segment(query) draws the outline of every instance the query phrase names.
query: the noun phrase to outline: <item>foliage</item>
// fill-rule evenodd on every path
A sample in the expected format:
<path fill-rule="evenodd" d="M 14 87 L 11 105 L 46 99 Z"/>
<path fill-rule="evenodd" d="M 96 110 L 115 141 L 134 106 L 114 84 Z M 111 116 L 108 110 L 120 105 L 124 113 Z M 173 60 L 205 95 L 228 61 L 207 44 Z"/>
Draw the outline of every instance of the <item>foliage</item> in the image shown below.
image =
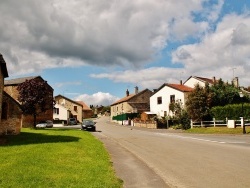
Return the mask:
<path fill-rule="evenodd" d="M 233 104 L 241 102 L 241 99 L 239 95 L 239 89 L 234 86 L 235 85 L 231 85 L 224 83 L 220 78 L 220 80 L 210 87 L 210 89 L 213 94 L 212 102 L 212 106 L 224 106 L 228 104 Z"/>
<path fill-rule="evenodd" d="M 20 135 L 10 136 L 6 136 L 8 145 L 0 147 L 0 175 L 1 179 L 0 183 L 0 187 L 4 188 L 11 187 L 25 188 L 30 187 L 51 187 L 55 188 L 64 187 L 102 187 L 119 188 L 122 186 L 122 182 L 116 177 L 109 155 L 103 146 L 103 144 L 99 141 L 90 133 L 77 130 L 70 130 L 66 129 L 62 130 L 58 129 L 52 129 L 36 130 L 23 128 Z"/>
<path fill-rule="evenodd" d="M 209 86 L 207 83 L 204 88 L 198 85 L 196 85 L 194 90 L 190 93 L 186 101 L 187 111 L 189 115 L 194 121 L 207 120 L 211 119 L 212 116 L 221 116 L 219 117 L 223 116 L 215 113 L 224 113 L 225 109 L 229 107 L 226 107 L 222 110 L 213 110 L 213 114 L 211 111 L 212 108 L 216 106 L 224 106 L 230 104 L 238 104 L 242 102 L 249 102 L 249 96 L 248 98 L 245 94 L 243 98 L 240 98 L 239 93 L 240 89 L 235 87 L 233 84 L 230 84 L 224 83 L 221 78 L 219 81 L 214 84 L 215 85 Z M 231 109 L 230 112 L 232 114 L 232 111 L 236 109 Z M 234 116 L 238 115 L 234 112 Z M 226 115 L 229 115 L 232 117 L 232 115 L 228 114 Z"/>
<path fill-rule="evenodd" d="M 232 119 L 239 119 L 239 117 L 245 117 L 243 118 L 249 119 L 250 117 L 250 104 L 248 103 L 240 104 L 233 104 L 222 106 L 217 106 L 212 108 L 211 111 L 212 116 L 217 119 L 227 119 L 225 118 Z"/>
<path fill-rule="evenodd" d="M 209 90 L 209 87 L 207 86 L 204 88 L 197 84 L 194 89 L 188 96 L 186 103 L 187 112 L 190 117 L 194 120 L 201 120 L 209 116 L 209 107 L 210 109 L 212 95 Z"/>
<path fill-rule="evenodd" d="M 19 93 L 18 99 L 21 103 L 23 111 L 26 114 L 33 115 L 34 119 L 34 128 L 36 124 L 36 118 L 37 114 L 44 112 L 49 109 L 53 109 L 53 94 L 52 94 L 46 81 L 39 80 L 35 79 L 30 79 L 18 85 L 17 89 Z"/>

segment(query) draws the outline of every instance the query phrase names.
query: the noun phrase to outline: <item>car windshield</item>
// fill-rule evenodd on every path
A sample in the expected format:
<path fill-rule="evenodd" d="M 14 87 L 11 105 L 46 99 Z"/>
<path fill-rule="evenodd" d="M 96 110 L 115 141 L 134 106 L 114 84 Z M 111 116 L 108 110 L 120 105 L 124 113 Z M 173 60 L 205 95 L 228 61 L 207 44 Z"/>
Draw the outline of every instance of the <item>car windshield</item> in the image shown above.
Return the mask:
<path fill-rule="evenodd" d="M 84 123 L 82 124 L 87 125 L 94 125 L 95 123 L 94 122 L 90 120 L 87 120 L 82 122 Z"/>

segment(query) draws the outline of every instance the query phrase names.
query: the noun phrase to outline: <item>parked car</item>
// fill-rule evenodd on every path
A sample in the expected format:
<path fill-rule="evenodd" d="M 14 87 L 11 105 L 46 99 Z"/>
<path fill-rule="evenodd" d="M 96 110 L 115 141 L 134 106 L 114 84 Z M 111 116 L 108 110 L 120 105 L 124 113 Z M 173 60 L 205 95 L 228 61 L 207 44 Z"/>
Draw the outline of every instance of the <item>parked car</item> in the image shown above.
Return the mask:
<path fill-rule="evenodd" d="M 92 120 L 83 120 L 82 125 L 81 126 L 82 130 L 95 131 L 96 131 L 96 127 L 95 124 L 97 123 Z"/>
<path fill-rule="evenodd" d="M 68 121 L 68 125 L 77 125 L 77 121 L 76 118 L 69 118 Z"/>
<path fill-rule="evenodd" d="M 41 121 L 35 126 L 38 128 L 52 128 L 53 126 L 53 122 L 51 120 L 47 120 L 45 121 Z"/>

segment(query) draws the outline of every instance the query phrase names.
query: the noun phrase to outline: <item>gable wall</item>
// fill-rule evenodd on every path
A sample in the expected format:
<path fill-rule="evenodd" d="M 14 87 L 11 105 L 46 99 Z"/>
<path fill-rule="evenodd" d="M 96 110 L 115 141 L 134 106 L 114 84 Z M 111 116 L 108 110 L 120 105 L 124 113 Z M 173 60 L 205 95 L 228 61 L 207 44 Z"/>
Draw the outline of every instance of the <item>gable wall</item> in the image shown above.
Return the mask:
<path fill-rule="evenodd" d="M 163 117 L 164 116 L 164 112 L 165 110 L 167 115 L 172 115 L 169 112 L 170 97 L 171 95 L 175 95 L 175 100 L 181 100 L 182 103 L 185 104 L 185 97 L 186 97 L 184 93 L 178 90 L 176 90 L 167 86 L 164 87 L 152 96 L 150 98 L 150 112 L 152 112 L 158 115 Z M 162 97 L 162 104 L 157 104 L 157 99 L 158 97 Z"/>
<path fill-rule="evenodd" d="M 81 105 L 76 103 L 74 103 L 69 100 L 68 100 L 61 96 L 57 96 L 55 100 L 57 101 L 55 102 L 61 105 L 67 109 L 71 111 L 70 112 L 72 116 L 76 116 L 78 121 L 81 122 L 82 122 L 82 117 L 83 119 L 82 113 L 82 109 L 83 109 Z M 77 111 L 74 110 L 74 106 L 77 106 Z"/>
<path fill-rule="evenodd" d="M 183 84 L 192 88 L 196 87 L 194 86 L 198 84 L 202 87 L 205 87 L 205 82 L 203 82 L 195 78 L 192 77 Z"/>
<path fill-rule="evenodd" d="M 54 107 L 59 109 L 59 114 L 55 113 L 53 113 L 53 119 L 56 120 L 62 120 L 67 121 L 69 117 L 69 111 L 64 107 L 58 104 L 57 105 L 56 103 Z"/>
<path fill-rule="evenodd" d="M 5 118 L 1 120 L 0 133 L 0 135 L 11 134 L 19 134 L 22 126 L 22 111 L 19 105 L 12 99 L 11 98 L 4 95 L 3 96 L 3 103 L 5 103 L 7 107 L 6 117 Z"/>

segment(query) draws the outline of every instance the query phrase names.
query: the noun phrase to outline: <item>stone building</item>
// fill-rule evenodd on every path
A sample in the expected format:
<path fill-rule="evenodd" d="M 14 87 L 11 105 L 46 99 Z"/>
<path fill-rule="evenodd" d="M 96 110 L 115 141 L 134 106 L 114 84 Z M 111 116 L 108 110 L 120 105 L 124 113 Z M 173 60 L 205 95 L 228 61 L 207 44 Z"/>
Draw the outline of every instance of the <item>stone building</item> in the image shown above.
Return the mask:
<path fill-rule="evenodd" d="M 22 111 L 20 105 L 10 96 L 5 92 L 4 91 L 4 78 L 8 77 L 8 73 L 5 61 L 2 55 L 0 53 L 0 118 L 0 135 L 13 134 L 19 134 L 22 126 Z"/>
<path fill-rule="evenodd" d="M 44 79 L 40 76 L 32 76 L 30 77 L 25 77 L 14 79 L 9 80 L 5 80 L 4 87 L 4 91 L 10 96 L 14 99 L 20 104 L 20 103 L 18 100 L 19 93 L 17 89 L 17 86 L 27 80 L 35 79 L 38 81 L 44 81 Z M 48 83 L 47 86 L 49 90 L 48 99 L 46 103 L 46 106 L 49 106 L 49 109 L 44 112 L 38 113 L 36 117 L 37 121 L 38 122 L 44 120 L 53 120 L 53 89 Z M 22 126 L 25 127 L 32 127 L 34 122 L 34 118 L 33 115 L 23 115 L 23 121 Z"/>
<path fill-rule="evenodd" d="M 113 120 L 115 116 L 118 116 L 122 114 L 141 114 L 142 112 L 149 111 L 150 109 L 150 97 L 151 97 L 153 93 L 152 91 L 148 89 L 144 89 L 144 90 L 139 92 L 138 87 L 135 87 L 135 93 L 130 95 L 128 89 L 126 92 L 126 96 L 123 98 L 122 98 L 111 105 L 111 120 Z"/>

